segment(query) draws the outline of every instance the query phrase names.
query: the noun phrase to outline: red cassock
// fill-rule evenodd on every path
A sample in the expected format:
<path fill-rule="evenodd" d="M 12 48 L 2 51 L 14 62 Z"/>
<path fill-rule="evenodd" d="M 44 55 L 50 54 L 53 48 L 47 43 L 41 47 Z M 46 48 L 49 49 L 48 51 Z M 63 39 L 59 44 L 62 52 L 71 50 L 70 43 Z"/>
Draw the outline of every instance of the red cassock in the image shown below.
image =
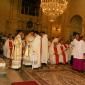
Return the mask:
<path fill-rule="evenodd" d="M 56 62 L 56 64 L 59 64 L 60 62 L 60 56 L 62 53 L 62 61 L 63 59 L 62 63 L 65 64 L 67 63 L 67 57 L 68 57 L 66 53 L 66 49 L 68 49 L 68 45 L 65 44 L 61 45 L 61 44 L 57 46 L 54 46 L 54 50 Z"/>
<path fill-rule="evenodd" d="M 13 46 L 13 45 L 12 41 L 9 41 L 9 45 L 10 51 L 10 55 L 11 57 Z"/>
<path fill-rule="evenodd" d="M 59 64 L 59 58 L 58 51 L 56 47 L 54 47 L 54 49 L 56 60 L 56 64 Z"/>
<path fill-rule="evenodd" d="M 63 46 L 60 46 L 62 52 L 63 58 L 63 63 L 66 64 L 66 54 L 65 54 Z"/>

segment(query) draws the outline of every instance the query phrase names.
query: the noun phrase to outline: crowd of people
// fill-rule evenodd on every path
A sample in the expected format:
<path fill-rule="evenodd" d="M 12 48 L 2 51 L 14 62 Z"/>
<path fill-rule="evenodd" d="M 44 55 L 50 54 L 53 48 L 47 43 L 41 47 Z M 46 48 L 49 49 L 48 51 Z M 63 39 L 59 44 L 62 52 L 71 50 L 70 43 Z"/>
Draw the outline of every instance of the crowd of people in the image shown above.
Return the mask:
<path fill-rule="evenodd" d="M 80 71 L 85 71 L 85 60 L 84 62 L 85 54 L 85 42 L 83 37 L 81 37 L 79 33 L 76 33 L 72 36 L 74 36 L 74 39 L 70 42 L 69 43 L 65 42 L 63 38 L 61 37 L 56 37 L 50 40 L 49 41 L 48 36 L 47 34 L 43 32 L 39 33 L 36 31 L 32 31 L 24 34 L 23 31 L 20 30 L 14 38 L 13 38 L 11 34 L 10 33 L 7 39 L 6 39 L 4 44 L 3 45 L 3 55 L 7 58 L 9 59 L 9 67 L 13 69 L 17 69 L 21 68 L 22 65 L 31 66 L 33 70 L 35 68 L 39 68 L 43 65 L 47 65 L 48 63 L 57 65 L 61 63 L 62 64 L 69 64 L 69 63 L 71 64 L 73 69 Z"/>

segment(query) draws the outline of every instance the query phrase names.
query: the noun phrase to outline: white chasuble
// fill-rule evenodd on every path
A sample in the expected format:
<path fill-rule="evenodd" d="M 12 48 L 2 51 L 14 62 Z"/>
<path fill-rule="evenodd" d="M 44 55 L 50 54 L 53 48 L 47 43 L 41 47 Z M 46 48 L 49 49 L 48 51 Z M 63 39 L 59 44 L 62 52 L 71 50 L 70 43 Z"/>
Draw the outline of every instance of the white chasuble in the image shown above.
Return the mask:
<path fill-rule="evenodd" d="M 34 39 L 34 36 L 30 35 L 29 35 L 27 36 L 26 37 L 26 43 L 25 48 L 25 52 L 23 56 L 23 64 L 26 65 L 32 65 L 32 64 L 30 56 L 30 51 L 32 47 L 32 43 Z"/>
<path fill-rule="evenodd" d="M 14 40 L 14 48 L 12 58 L 13 59 L 12 62 L 12 67 L 10 68 L 17 69 L 21 67 L 22 54 L 22 43 L 21 36 L 19 35 L 17 35 Z"/>
<path fill-rule="evenodd" d="M 30 47 L 30 43 L 28 44 L 26 44 L 25 47 L 25 52 L 23 58 L 23 64 L 26 65 L 32 65 L 31 61 L 30 60 L 30 55 L 29 54 L 31 45 Z"/>
<path fill-rule="evenodd" d="M 41 65 L 40 58 L 40 54 L 41 42 L 41 38 L 38 34 L 33 41 L 32 43 L 32 47 L 30 51 L 30 57 L 32 64 L 32 69 L 35 68 L 39 68 Z"/>

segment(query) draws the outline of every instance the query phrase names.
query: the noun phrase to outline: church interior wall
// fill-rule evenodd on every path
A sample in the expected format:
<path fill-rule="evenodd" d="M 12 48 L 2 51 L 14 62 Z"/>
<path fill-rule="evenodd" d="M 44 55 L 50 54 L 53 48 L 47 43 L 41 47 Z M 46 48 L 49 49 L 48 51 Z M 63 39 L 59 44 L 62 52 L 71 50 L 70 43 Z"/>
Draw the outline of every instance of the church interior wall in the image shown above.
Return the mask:
<path fill-rule="evenodd" d="M 34 24 L 35 30 L 38 30 L 39 32 L 41 31 L 45 31 L 48 35 L 52 37 L 55 36 L 59 35 L 58 33 L 60 32 L 55 31 L 56 29 L 54 31 L 54 27 L 52 31 L 52 23 L 50 22 L 49 21 L 47 16 L 43 15 L 43 14 L 38 17 L 36 17 L 25 15 L 20 14 L 20 10 L 19 12 L 17 8 L 18 6 L 18 0 L 14 0 L 14 4 L 12 1 L 10 5 L 10 0 L 2 0 L 2 2 L 0 4 L 0 32 L 7 33 L 15 33 L 16 31 L 16 30 L 20 29 L 24 29 L 25 31 L 26 27 L 26 24 L 29 19 L 31 19 Z M 65 37 L 65 40 L 68 40 L 70 36 L 70 33 L 72 29 L 70 26 L 70 20 L 73 16 L 77 15 L 81 16 L 83 21 L 82 24 L 82 33 L 80 34 L 85 35 L 85 17 L 84 8 L 85 0 L 69 0 L 70 2 L 68 7 L 64 14 L 62 16 L 61 23 L 59 23 L 61 27 L 60 26 L 61 34 L 61 35 Z M 58 24 L 57 19 L 56 22 L 53 24 L 57 25 Z"/>
<path fill-rule="evenodd" d="M 68 40 L 70 36 L 70 32 L 72 31 L 72 27 L 70 27 L 70 21 L 73 16 L 78 15 L 82 17 L 82 32 L 81 33 L 84 37 L 85 35 L 85 30 L 84 32 L 85 26 L 85 13 L 84 8 L 85 0 L 80 1 L 82 0 L 70 0 L 70 3 L 68 8 L 64 14 L 63 16 L 65 17 L 64 20 L 62 27 L 63 27 L 62 32 L 62 34 L 65 38 L 65 40 Z"/>

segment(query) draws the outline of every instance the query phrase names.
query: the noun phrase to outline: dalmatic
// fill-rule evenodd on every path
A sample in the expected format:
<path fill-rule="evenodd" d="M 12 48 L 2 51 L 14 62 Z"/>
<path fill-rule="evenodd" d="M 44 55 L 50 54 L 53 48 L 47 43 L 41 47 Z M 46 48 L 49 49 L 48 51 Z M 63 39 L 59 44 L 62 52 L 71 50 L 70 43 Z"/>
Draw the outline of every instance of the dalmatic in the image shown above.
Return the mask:
<path fill-rule="evenodd" d="M 32 44 L 32 46 L 30 50 L 30 57 L 32 64 L 32 69 L 35 68 L 39 68 L 41 65 L 40 54 L 41 42 L 41 38 L 38 34 L 33 41 Z"/>
<path fill-rule="evenodd" d="M 15 69 L 19 69 L 21 66 L 22 54 L 22 43 L 21 36 L 19 35 L 17 35 L 14 40 L 14 47 L 13 51 L 12 55 L 13 53 L 12 58 L 12 64 L 11 68 Z"/>
<path fill-rule="evenodd" d="M 30 57 L 29 53 L 31 48 L 31 44 L 29 43 L 30 44 L 26 44 L 25 48 L 25 52 L 23 58 L 23 64 L 26 65 L 32 65 L 30 58 Z"/>

